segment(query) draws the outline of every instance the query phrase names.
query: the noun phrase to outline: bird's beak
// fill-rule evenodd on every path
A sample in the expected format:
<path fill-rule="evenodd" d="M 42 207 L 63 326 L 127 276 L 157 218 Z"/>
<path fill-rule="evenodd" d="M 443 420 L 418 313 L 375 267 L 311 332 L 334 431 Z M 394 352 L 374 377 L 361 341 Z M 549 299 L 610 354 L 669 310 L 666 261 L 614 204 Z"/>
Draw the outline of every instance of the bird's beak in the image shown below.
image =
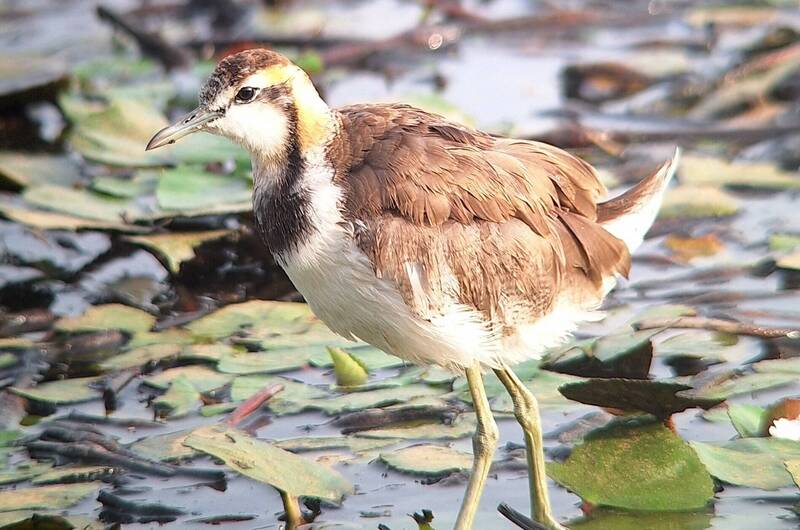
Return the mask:
<path fill-rule="evenodd" d="M 223 113 L 216 111 L 211 111 L 202 107 L 198 108 L 179 119 L 176 123 L 166 127 L 155 134 L 148 143 L 145 150 L 149 150 L 175 143 L 178 139 L 203 129 L 207 123 L 221 116 Z"/>

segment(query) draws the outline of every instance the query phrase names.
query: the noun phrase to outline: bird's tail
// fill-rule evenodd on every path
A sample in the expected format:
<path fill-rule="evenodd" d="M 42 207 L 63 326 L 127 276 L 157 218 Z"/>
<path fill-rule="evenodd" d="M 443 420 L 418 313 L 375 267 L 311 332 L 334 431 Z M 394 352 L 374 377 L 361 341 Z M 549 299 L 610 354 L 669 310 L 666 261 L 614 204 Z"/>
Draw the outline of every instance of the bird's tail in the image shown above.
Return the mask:
<path fill-rule="evenodd" d="M 645 235 L 653 223 L 660 208 L 665 191 L 677 168 L 680 156 L 680 150 L 676 149 L 672 159 L 664 163 L 657 171 L 622 194 L 598 205 L 597 210 L 598 222 L 610 233 L 625 243 L 631 254 L 642 244 Z"/>

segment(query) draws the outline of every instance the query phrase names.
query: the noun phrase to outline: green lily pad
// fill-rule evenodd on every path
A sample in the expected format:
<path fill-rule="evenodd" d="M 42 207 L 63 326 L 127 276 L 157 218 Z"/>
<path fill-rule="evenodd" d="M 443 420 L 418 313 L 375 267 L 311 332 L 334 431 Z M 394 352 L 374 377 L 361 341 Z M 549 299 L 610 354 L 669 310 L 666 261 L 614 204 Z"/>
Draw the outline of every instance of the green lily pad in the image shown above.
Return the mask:
<path fill-rule="evenodd" d="M 800 488 L 800 459 L 796 460 L 791 460 L 786 462 L 785 465 L 787 470 L 792 477 L 795 484 Z"/>
<path fill-rule="evenodd" d="M 176 418 L 184 416 L 199 408 L 201 396 L 192 383 L 186 375 L 181 375 L 173 380 L 167 392 L 152 402 L 154 407 L 158 411 L 166 411 L 166 415 L 171 418 Z"/>
<path fill-rule="evenodd" d="M 129 222 L 148 217 L 134 201 L 130 200 L 96 193 L 92 191 L 75 189 L 52 185 L 44 184 L 26 188 L 22 195 L 26 202 L 37 207 L 78 218 L 109 223 Z"/>
<path fill-rule="evenodd" d="M 323 340 L 323 343 L 327 346 L 341 345 L 341 349 L 355 356 L 364 365 L 368 372 L 373 372 L 384 369 L 401 367 L 407 365 L 406 361 L 371 346 L 352 346 L 352 342 L 346 341 L 335 336 L 331 336 L 327 341 Z M 310 364 L 315 367 L 322 368 L 329 368 L 334 366 L 333 360 L 327 350 L 326 346 L 313 353 L 310 358 Z"/>
<path fill-rule="evenodd" d="M 36 485 L 53 484 L 69 484 L 83 482 L 92 482 L 109 477 L 114 474 L 114 468 L 106 466 L 61 466 L 50 470 L 35 477 L 31 482 Z"/>
<path fill-rule="evenodd" d="M 186 345 L 185 351 L 190 351 L 194 346 L 192 344 L 193 338 L 186 330 L 178 329 L 167 329 L 167 330 L 156 332 L 141 332 L 135 333 L 125 345 L 128 350 L 132 350 L 136 348 L 157 344 Z M 230 348 L 226 345 L 221 344 L 216 346 L 220 348 Z M 192 358 L 190 355 L 185 358 Z M 212 345 L 202 345 L 206 347 Z M 183 359 L 183 352 L 181 353 Z"/>
<path fill-rule="evenodd" d="M 116 329 L 133 333 L 149 331 L 155 323 L 155 317 L 145 311 L 120 304 L 106 304 L 89 307 L 81 316 L 62 318 L 56 324 L 56 328 L 62 331 L 70 332 L 91 331 L 104 331 L 110 329 Z"/>
<path fill-rule="evenodd" d="M 186 328 L 195 335 L 213 340 L 228 337 L 239 332 L 256 328 L 263 328 L 265 333 L 279 334 L 284 333 L 301 334 L 308 331 L 315 325 L 320 325 L 306 304 L 287 302 L 253 300 L 247 302 L 229 305 L 190 323 Z"/>
<path fill-rule="evenodd" d="M 696 454 L 681 438 L 660 423 L 629 422 L 614 422 L 611 426 L 598 429 L 586 436 L 583 443 L 575 448 L 564 463 L 548 463 L 548 474 L 559 483 L 568 488 L 592 505 L 612 507 L 628 510 L 657 511 L 688 511 L 703 509 L 714 496 L 713 481 Z"/>
<path fill-rule="evenodd" d="M 761 407 L 755 405 L 735 403 L 728 404 L 727 413 L 734 427 L 742 438 L 763 436 L 766 430 L 767 414 L 767 410 Z"/>
<path fill-rule="evenodd" d="M 68 140 L 72 148 L 90 160 L 110 165 L 129 167 L 151 167 L 168 165 L 174 160 L 168 150 L 145 151 L 144 147 L 155 132 L 166 126 L 167 122 L 160 112 L 148 104 L 136 99 L 115 99 L 107 103 L 88 102 L 74 97 L 63 96 L 59 102 L 62 109 L 73 124 Z"/>
<path fill-rule="evenodd" d="M 561 386 L 558 390 L 569 399 L 587 404 L 633 412 L 645 412 L 660 418 L 666 418 L 677 412 L 696 407 L 708 409 L 722 402 L 724 398 L 688 396 L 685 392 L 693 389 L 689 386 L 673 382 L 614 378 L 612 379 L 590 379 Z"/>
<path fill-rule="evenodd" d="M 253 479 L 263 482 L 291 495 L 316 497 L 336 502 L 340 501 L 343 496 L 353 492 L 353 487 L 337 472 L 322 465 L 294 454 L 265 441 L 255 439 L 240 431 L 218 427 L 206 427 L 194 431 L 185 441 L 188 446 L 221 459 L 234 470 Z"/>
<path fill-rule="evenodd" d="M 46 472 L 53 467 L 51 463 L 26 462 L 17 464 L 14 469 L 4 470 L 0 470 L 0 485 L 12 484 L 29 480 Z"/>
<path fill-rule="evenodd" d="M 396 443 L 392 440 L 369 439 L 350 437 L 352 436 L 321 436 L 319 437 L 304 437 L 294 438 L 276 441 L 275 445 L 281 448 L 295 453 L 302 452 L 319 451 L 339 449 L 345 449 L 355 453 L 374 450 Z"/>
<path fill-rule="evenodd" d="M 256 376 L 241 376 L 236 378 L 231 385 L 231 400 L 236 401 L 244 401 L 262 389 L 277 384 L 283 385 L 284 389 L 266 402 L 266 407 L 277 415 L 294 414 L 300 412 L 306 408 L 308 404 L 329 396 L 327 392 L 321 388 L 285 378 L 273 376 L 254 375 Z"/>
<path fill-rule="evenodd" d="M 181 353 L 182 347 L 180 344 L 152 344 L 132 349 L 103 361 L 100 365 L 104 370 L 119 370 L 141 366 L 149 363 L 156 362 L 172 357 L 176 357 Z"/>
<path fill-rule="evenodd" d="M 151 249 L 164 258 L 169 269 L 173 273 L 178 273 L 181 265 L 185 261 L 189 261 L 195 257 L 195 248 L 206 242 L 219 239 L 231 233 L 227 230 L 204 231 L 183 233 L 173 233 L 137 236 L 129 236 L 127 240 Z"/>
<path fill-rule="evenodd" d="M 369 376 L 369 372 L 365 364 L 359 358 L 348 352 L 339 348 L 328 348 L 328 352 L 334 364 L 334 372 L 336 379 L 336 383 L 341 387 L 351 387 L 361 385 L 367 382 Z"/>
<path fill-rule="evenodd" d="M 186 460 L 196 457 L 199 453 L 188 446 L 184 445 L 184 441 L 193 431 L 184 429 L 179 431 L 168 433 L 144 437 L 132 443 L 128 448 L 145 458 L 156 461 L 161 461 L 174 462 Z"/>
<path fill-rule="evenodd" d="M 44 514 L 40 511 L 22 510 L 0 513 L 0 529 L 5 530 L 71 530 L 75 529 L 86 530 L 104 530 L 105 527 L 99 522 L 93 518 L 77 515 L 70 515 L 64 516 L 58 515 Z"/>
<path fill-rule="evenodd" d="M 263 373 L 277 373 L 295 370 L 308 364 L 308 354 L 303 348 L 294 348 L 288 350 L 278 351 L 243 353 L 232 353 L 221 358 L 216 367 L 222 373 L 245 375 Z"/>
<path fill-rule="evenodd" d="M 475 432 L 477 425 L 474 414 L 461 414 L 450 424 L 439 422 L 422 421 L 398 423 L 379 429 L 373 429 L 357 432 L 356 436 L 364 438 L 418 440 L 453 440 L 472 436 Z"/>
<path fill-rule="evenodd" d="M 31 400 L 51 403 L 58 405 L 84 402 L 101 398 L 101 392 L 91 386 L 103 378 L 99 377 L 86 377 L 60 380 L 42 383 L 29 388 L 23 388 L 11 387 L 10 391 L 16 394 Z"/>
<path fill-rule="evenodd" d="M 137 233 L 150 231 L 147 227 L 133 225 L 126 223 L 119 219 L 111 221 L 99 221 L 61 213 L 57 213 L 33 208 L 20 201 L 11 201 L 6 197 L 0 196 L 0 212 L 4 217 L 33 228 L 46 229 L 74 230 L 83 229 L 114 230 L 132 233 Z"/>
<path fill-rule="evenodd" d="M 45 184 L 70 187 L 82 180 L 79 166 L 69 156 L 59 155 L 35 154 L 24 152 L 13 152 L 5 151 L 0 153 L 0 177 L 13 183 L 20 188 Z"/>
<path fill-rule="evenodd" d="M 189 365 L 166 370 L 158 374 L 147 377 L 143 382 L 148 385 L 159 389 L 166 390 L 178 377 L 185 377 L 198 392 L 203 393 L 220 388 L 231 382 L 234 376 L 223 374 L 205 366 L 197 365 Z"/>
<path fill-rule="evenodd" d="M 594 339 L 581 340 L 549 355 L 542 363 L 541 368 L 567 374 L 586 377 L 616 377 L 640 379 L 646 378 L 649 372 L 653 353 L 651 338 L 660 330 L 645 330 L 610 335 Z"/>
<path fill-rule="evenodd" d="M 773 234 L 768 237 L 770 251 L 789 252 L 800 248 L 800 235 L 794 234 Z"/>
<path fill-rule="evenodd" d="M 710 186 L 693 186 L 683 185 L 668 190 L 658 215 L 658 219 L 687 219 L 728 217 L 736 214 L 740 209 L 739 201 L 732 195 L 718 188 Z"/>
<path fill-rule="evenodd" d="M 775 189 L 795 189 L 800 187 L 800 174 L 789 172 L 782 170 L 772 163 L 758 162 L 729 162 L 720 158 L 708 157 L 687 154 L 682 157 L 680 169 L 681 181 L 686 184 L 698 186 L 722 186 L 736 188 Z"/>
<path fill-rule="evenodd" d="M 11 353 L 0 353 L 0 370 L 13 366 L 19 363 L 19 360 L 17 356 Z"/>
<path fill-rule="evenodd" d="M 104 194 L 120 198 L 136 198 L 141 196 L 154 194 L 158 176 L 154 171 L 144 171 L 137 174 L 131 178 L 127 178 L 112 176 L 98 176 L 93 178 L 91 185 L 92 190 Z"/>
<path fill-rule="evenodd" d="M 732 346 L 738 344 L 738 337 L 734 336 L 695 330 L 690 330 L 672 336 L 660 342 L 655 345 L 655 354 L 663 358 L 684 357 L 690 357 L 717 360 L 721 362 L 729 360 L 728 355 L 732 352 L 726 351 Z"/>
<path fill-rule="evenodd" d="M 248 211 L 251 207 L 252 182 L 248 180 L 235 175 L 221 175 L 207 172 L 198 167 L 188 166 L 182 166 L 162 172 L 156 189 L 156 198 L 160 207 L 165 210 L 180 212 L 202 211 L 204 213 L 222 213 Z"/>
<path fill-rule="evenodd" d="M 440 477 L 456 472 L 465 471 L 471 468 L 474 455 L 445 446 L 426 444 L 412 446 L 386 453 L 381 453 L 380 460 L 393 469 L 406 473 L 423 476 L 434 477 Z"/>
<path fill-rule="evenodd" d="M 800 357 L 794 357 L 796 358 L 780 359 L 776 359 L 760 361 L 752 365 L 752 367 L 756 372 L 763 373 L 783 373 L 800 375 Z"/>
<path fill-rule="evenodd" d="M 51 485 L 11 490 L 0 491 L 0 512 L 6 512 L 18 510 L 27 510 L 46 509 L 55 510 L 67 508 L 77 503 L 84 498 L 97 491 L 102 484 L 97 482 L 62 485 Z"/>
<path fill-rule="evenodd" d="M 690 443 L 706 467 L 713 476 L 726 483 L 768 490 L 773 490 L 792 485 L 794 481 L 785 466 L 785 462 L 800 458 L 800 443 L 793 441 L 775 438 L 744 438 L 722 443 L 709 443 L 694 441 Z"/>
<path fill-rule="evenodd" d="M 305 402 L 306 408 L 320 410 L 330 415 L 338 414 L 371 408 L 382 407 L 400 403 L 414 398 L 440 395 L 446 392 L 442 389 L 420 384 L 413 384 L 405 386 L 392 387 L 361 392 L 353 392 L 333 397 L 323 400 L 309 400 Z"/>
<path fill-rule="evenodd" d="M 680 396 L 696 399 L 719 400 L 742 394 L 747 394 L 791 384 L 797 382 L 796 374 L 788 373 L 755 373 L 740 375 L 734 372 L 729 372 L 697 388 L 688 389 L 680 392 Z"/>
<path fill-rule="evenodd" d="M 612 510 L 596 509 L 588 516 L 567 523 L 569 528 L 573 530 L 639 530 L 643 529 L 652 530 L 709 530 L 714 514 L 707 512 L 682 512 L 668 513 L 658 512 L 654 513 L 640 512 L 632 513 Z"/>

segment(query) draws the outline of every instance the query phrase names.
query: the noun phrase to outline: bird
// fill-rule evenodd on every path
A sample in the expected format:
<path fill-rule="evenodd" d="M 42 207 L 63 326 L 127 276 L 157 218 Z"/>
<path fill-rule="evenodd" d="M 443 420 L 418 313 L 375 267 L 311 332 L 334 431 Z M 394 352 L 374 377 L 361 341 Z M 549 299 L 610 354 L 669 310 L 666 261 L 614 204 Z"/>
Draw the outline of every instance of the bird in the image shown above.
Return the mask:
<path fill-rule="evenodd" d="M 537 398 L 511 368 L 567 340 L 581 322 L 596 320 L 604 297 L 629 272 L 632 252 L 639 246 L 655 218 L 678 163 L 678 154 L 621 195 L 610 199 L 594 167 L 562 149 L 540 142 L 495 136 L 403 103 L 365 103 L 333 108 L 324 102 L 307 73 L 280 53 L 266 49 L 251 49 L 223 57 L 199 91 L 199 107 L 154 135 L 145 149 L 162 147 L 198 130 L 220 135 L 242 145 L 252 156 L 254 229 L 315 314 L 333 331 L 348 339 L 361 340 L 412 363 L 440 366 L 466 377 L 477 420 L 470 477 L 455 524 L 455 530 L 472 528 L 499 436 L 483 383 L 484 374 L 494 372 L 511 397 L 515 416 L 523 430 L 528 460 L 532 518 L 550 530 L 564 529 L 553 513 L 549 499 Z"/>

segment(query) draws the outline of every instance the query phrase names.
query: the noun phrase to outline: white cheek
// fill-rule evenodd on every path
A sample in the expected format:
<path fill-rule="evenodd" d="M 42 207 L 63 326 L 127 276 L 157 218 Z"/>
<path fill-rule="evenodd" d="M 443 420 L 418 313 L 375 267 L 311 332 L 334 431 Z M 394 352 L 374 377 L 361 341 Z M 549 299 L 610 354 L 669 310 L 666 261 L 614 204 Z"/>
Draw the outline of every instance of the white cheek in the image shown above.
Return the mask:
<path fill-rule="evenodd" d="M 241 105 L 234 105 L 229 107 L 224 117 L 215 121 L 212 126 L 218 133 L 240 143 L 254 155 L 260 158 L 272 158 L 282 155 L 286 144 L 288 128 L 287 116 L 279 109 L 272 105 L 256 102 L 251 104 Z"/>

